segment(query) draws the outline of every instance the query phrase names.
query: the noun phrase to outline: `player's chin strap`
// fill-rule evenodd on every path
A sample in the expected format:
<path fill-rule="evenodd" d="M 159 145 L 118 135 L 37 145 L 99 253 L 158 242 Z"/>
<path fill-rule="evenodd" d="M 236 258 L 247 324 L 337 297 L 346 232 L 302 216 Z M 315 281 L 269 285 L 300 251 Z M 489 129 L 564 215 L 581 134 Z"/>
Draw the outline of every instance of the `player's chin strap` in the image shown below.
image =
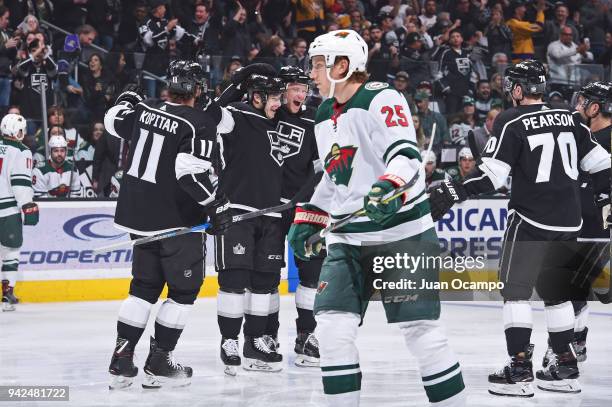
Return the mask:
<path fill-rule="evenodd" d="M 330 66 L 326 66 L 326 74 L 327 78 L 330 82 L 330 88 L 328 98 L 332 98 L 334 97 L 335 87 L 336 83 L 341 83 L 347 81 L 354 71 L 354 69 L 349 69 L 344 77 L 340 79 L 333 79 L 331 76 L 331 70 L 333 66 L 333 64 Z"/>
<path fill-rule="evenodd" d="M 313 164 L 315 174 L 309 181 L 304 184 L 291 200 L 281 205 L 233 216 L 232 222 L 238 222 L 272 213 L 280 213 L 294 207 L 310 193 L 320 181 L 323 174 L 323 166 L 320 160 L 316 160 Z M 93 253 L 103 253 L 110 252 L 117 249 L 134 246 L 166 239 L 186 234 L 198 232 L 202 233 L 211 227 L 211 223 L 204 223 L 196 226 L 180 228 L 172 231 L 150 236 L 148 236 L 133 240 L 123 241 L 115 244 L 102 247 L 93 250 Z"/>

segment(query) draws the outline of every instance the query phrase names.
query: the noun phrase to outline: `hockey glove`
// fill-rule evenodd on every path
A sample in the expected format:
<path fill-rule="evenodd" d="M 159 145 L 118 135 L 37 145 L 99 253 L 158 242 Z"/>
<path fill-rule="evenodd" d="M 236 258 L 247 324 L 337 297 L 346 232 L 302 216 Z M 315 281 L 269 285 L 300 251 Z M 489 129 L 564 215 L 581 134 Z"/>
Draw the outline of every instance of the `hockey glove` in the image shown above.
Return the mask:
<path fill-rule="evenodd" d="M 454 204 L 462 202 L 468 198 L 468 194 L 464 186 L 460 183 L 456 183 L 451 180 L 444 180 L 440 185 L 430 191 L 429 201 L 431 208 L 431 215 L 434 221 L 436 221 L 442 218 Z"/>
<path fill-rule="evenodd" d="M 130 107 L 134 107 L 136 105 L 140 102 L 144 100 L 144 97 L 142 96 L 143 90 L 135 84 L 127 84 L 124 88 L 122 92 L 117 98 L 114 105 L 123 104 Z"/>
<path fill-rule="evenodd" d="M 405 184 L 405 181 L 399 177 L 394 175 L 387 174 L 380 177 L 378 181 L 372 185 L 370 192 L 364 198 L 364 208 L 368 217 L 376 223 L 383 224 L 393 217 L 400 209 L 403 205 L 406 199 L 406 193 L 392 199 L 386 203 L 382 202 L 384 196 Z"/>
<path fill-rule="evenodd" d="M 219 235 L 224 233 L 232 224 L 232 218 L 229 200 L 227 198 L 224 194 L 219 194 L 216 199 L 207 206 L 207 213 L 211 227 L 206 230 L 206 233 L 213 235 Z"/>
<path fill-rule="evenodd" d="M 310 260 L 311 257 L 315 257 L 319 255 L 324 244 L 320 241 L 312 247 L 306 247 L 306 242 L 309 237 L 319 232 L 326 227 L 329 221 L 329 214 L 313 205 L 305 204 L 303 206 L 296 208 L 296 212 L 294 220 L 289 230 L 287 239 L 293 250 L 295 256 L 302 260 Z"/>
<path fill-rule="evenodd" d="M 33 226 L 37 225 L 39 221 L 39 209 L 37 204 L 33 202 L 22 205 L 23 219 L 23 224 Z"/>
<path fill-rule="evenodd" d="M 605 230 L 609 228 L 612 224 L 611 201 L 610 196 L 604 193 L 602 193 L 595 196 L 595 203 L 597 207 L 601 209 L 602 213 L 603 223 L 603 229 Z"/>
<path fill-rule="evenodd" d="M 256 74 L 266 76 L 276 76 L 277 73 L 275 68 L 271 65 L 266 63 L 255 63 L 249 65 L 245 67 L 238 68 L 234 73 L 231 78 L 231 83 L 237 86 L 245 82 L 252 74 Z M 242 90 L 246 91 L 242 85 Z"/>

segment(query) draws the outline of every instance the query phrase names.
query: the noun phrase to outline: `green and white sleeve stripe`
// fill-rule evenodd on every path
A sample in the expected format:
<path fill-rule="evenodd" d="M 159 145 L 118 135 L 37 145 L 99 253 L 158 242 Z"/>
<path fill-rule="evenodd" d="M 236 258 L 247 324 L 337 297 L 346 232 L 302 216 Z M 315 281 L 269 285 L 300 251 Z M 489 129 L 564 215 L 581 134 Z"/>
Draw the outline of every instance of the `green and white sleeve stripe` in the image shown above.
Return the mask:
<path fill-rule="evenodd" d="M 12 174 L 11 177 L 11 186 L 20 186 L 31 187 L 32 183 L 31 176 L 27 174 Z"/>
<path fill-rule="evenodd" d="M 417 159 L 421 161 L 420 151 L 417 144 L 411 141 L 407 140 L 398 140 L 390 145 L 382 156 L 386 166 L 395 156 L 402 155 L 411 159 Z"/>

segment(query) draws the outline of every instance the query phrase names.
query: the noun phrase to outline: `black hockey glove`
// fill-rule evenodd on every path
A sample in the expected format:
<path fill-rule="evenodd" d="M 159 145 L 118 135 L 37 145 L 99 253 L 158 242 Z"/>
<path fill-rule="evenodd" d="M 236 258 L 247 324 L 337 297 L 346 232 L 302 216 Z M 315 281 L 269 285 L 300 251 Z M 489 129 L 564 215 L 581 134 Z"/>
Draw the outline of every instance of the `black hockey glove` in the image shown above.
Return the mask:
<path fill-rule="evenodd" d="M 431 214 L 434 221 L 436 221 L 442 218 L 454 204 L 462 202 L 468 198 L 468 194 L 463 185 L 459 183 L 456 183 L 451 180 L 444 180 L 441 184 L 430 191 L 429 199 L 431 208 Z"/>
<path fill-rule="evenodd" d="M 127 84 L 124 88 L 122 92 L 117 98 L 115 102 L 116 105 L 120 104 L 124 104 L 130 107 L 132 107 L 145 99 L 142 95 L 143 91 L 138 85 L 134 84 Z"/>
<path fill-rule="evenodd" d="M 611 200 L 609 195 L 604 193 L 599 194 L 595 195 L 595 203 L 597 207 L 601 209 L 602 213 L 603 223 L 603 229 L 605 230 L 609 228 L 612 224 Z"/>
<path fill-rule="evenodd" d="M 237 86 L 245 82 L 252 74 L 256 74 L 266 76 L 276 76 L 277 74 L 276 69 L 272 65 L 265 63 L 256 63 L 243 67 L 237 69 L 232 76 L 231 80 L 232 84 Z M 240 87 L 244 89 L 244 86 Z"/>
<path fill-rule="evenodd" d="M 224 233 L 232 224 L 232 218 L 229 200 L 227 198 L 224 194 L 219 194 L 215 200 L 208 205 L 206 211 L 209 218 L 208 222 L 212 225 L 205 232 L 212 235 L 219 235 Z"/>

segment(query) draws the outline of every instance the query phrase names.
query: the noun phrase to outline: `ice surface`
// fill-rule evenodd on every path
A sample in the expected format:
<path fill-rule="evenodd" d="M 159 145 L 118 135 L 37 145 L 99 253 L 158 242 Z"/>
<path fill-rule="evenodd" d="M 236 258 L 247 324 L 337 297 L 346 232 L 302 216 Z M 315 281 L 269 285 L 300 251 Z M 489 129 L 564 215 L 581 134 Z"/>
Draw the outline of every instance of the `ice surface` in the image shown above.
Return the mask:
<path fill-rule="evenodd" d="M 141 385 L 142 371 L 133 387 L 125 391 L 109 392 L 107 370 L 115 338 L 116 315 L 120 302 L 89 302 L 38 304 L 21 304 L 16 312 L 0 312 L 0 385 L 70 385 L 70 402 L 9 403 L 0 401 L 0 406 L 131 406 L 161 407 L 180 406 L 284 406 L 299 407 L 323 405 L 322 385 L 318 369 L 293 366 L 293 349 L 296 315 L 293 296 L 282 296 L 281 301 L 281 351 L 285 358 L 283 371 L 279 373 L 259 373 L 240 370 L 237 377 L 225 376 L 218 355 L 220 338 L 216 320 L 216 301 L 211 298 L 198 300 L 175 353 L 178 362 L 194 367 L 194 378 L 191 386 L 183 389 L 142 390 Z M 444 303 L 442 317 L 453 348 L 459 356 L 468 390 L 468 405 L 476 407 L 509 406 L 568 407 L 612 407 L 612 307 L 592 302 L 588 344 L 588 360 L 582 367 L 582 393 L 578 395 L 551 394 L 536 390 L 534 399 L 517 399 L 494 397 L 487 393 L 486 377 L 493 370 L 502 366 L 506 358 L 500 303 Z M 368 312 L 358 342 L 363 373 L 362 406 L 383 407 L 428 406 L 414 360 L 405 348 L 397 327 L 385 323 L 383 310 L 379 303 L 372 303 Z M 545 349 L 545 322 L 541 303 L 535 303 L 534 323 L 536 328 L 531 340 L 536 344 L 535 365 L 539 365 Z M 141 369 L 146 358 L 152 320 L 137 349 L 137 364 Z"/>

